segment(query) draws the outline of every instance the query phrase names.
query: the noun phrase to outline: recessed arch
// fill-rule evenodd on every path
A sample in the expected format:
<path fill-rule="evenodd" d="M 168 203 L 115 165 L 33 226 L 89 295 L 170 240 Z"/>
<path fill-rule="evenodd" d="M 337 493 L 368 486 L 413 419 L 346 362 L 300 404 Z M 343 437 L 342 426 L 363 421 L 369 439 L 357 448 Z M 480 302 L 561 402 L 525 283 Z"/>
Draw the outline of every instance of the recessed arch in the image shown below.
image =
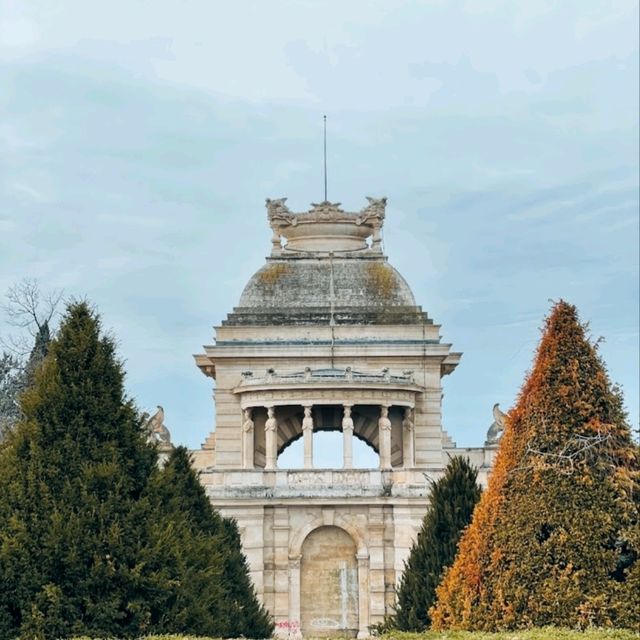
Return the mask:
<path fill-rule="evenodd" d="M 300 569 L 301 573 L 301 610 L 300 614 L 302 635 L 308 637 L 355 637 L 359 629 L 359 597 L 367 597 L 359 592 L 357 549 L 355 541 L 343 528 L 333 525 L 323 525 L 310 532 L 304 540 L 301 549 Z"/>

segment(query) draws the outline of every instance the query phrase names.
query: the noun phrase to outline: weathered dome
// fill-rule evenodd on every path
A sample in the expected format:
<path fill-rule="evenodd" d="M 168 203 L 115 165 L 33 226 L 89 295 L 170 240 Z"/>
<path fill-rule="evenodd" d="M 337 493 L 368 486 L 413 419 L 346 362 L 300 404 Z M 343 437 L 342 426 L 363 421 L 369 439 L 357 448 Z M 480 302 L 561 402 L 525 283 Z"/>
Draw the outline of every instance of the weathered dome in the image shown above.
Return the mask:
<path fill-rule="evenodd" d="M 380 231 L 384 218 L 385 199 L 375 200 L 369 197 L 369 206 L 358 213 L 347 213 L 335 205 L 327 202 L 314 205 L 311 211 L 300 214 L 291 213 L 284 204 L 284 199 L 267 201 L 270 222 L 274 232 L 272 253 L 266 264 L 250 279 L 241 296 L 239 304 L 224 324 L 298 324 L 332 322 L 339 324 L 409 324 L 425 322 L 426 317 L 416 305 L 414 297 L 404 278 L 390 265 L 382 253 Z M 283 237 L 288 243 L 282 244 Z"/>

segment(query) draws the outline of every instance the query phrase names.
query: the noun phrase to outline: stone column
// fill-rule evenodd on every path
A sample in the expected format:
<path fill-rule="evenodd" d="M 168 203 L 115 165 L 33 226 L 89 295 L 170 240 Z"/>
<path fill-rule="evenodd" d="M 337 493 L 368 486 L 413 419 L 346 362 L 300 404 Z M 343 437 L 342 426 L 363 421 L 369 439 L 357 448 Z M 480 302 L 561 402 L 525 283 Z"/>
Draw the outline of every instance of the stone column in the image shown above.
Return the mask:
<path fill-rule="evenodd" d="M 252 469 L 254 466 L 254 423 L 252 419 L 252 409 L 248 408 L 243 411 L 244 417 L 244 421 L 242 426 L 243 440 L 242 444 L 243 450 L 243 469 Z"/>
<path fill-rule="evenodd" d="M 300 618 L 301 614 L 300 587 L 301 583 L 300 569 L 301 565 L 301 556 L 293 557 L 289 555 L 289 617 L 286 630 L 288 638 L 301 638 Z"/>
<path fill-rule="evenodd" d="M 388 416 L 389 405 L 381 405 L 380 410 L 381 413 L 378 421 L 379 433 L 378 439 L 379 443 L 379 449 L 380 469 L 386 470 L 391 469 L 391 422 Z"/>
<path fill-rule="evenodd" d="M 358 589 L 359 595 L 358 606 L 359 629 L 357 635 L 357 639 L 370 638 L 369 630 L 370 618 L 370 604 L 369 563 L 369 559 L 368 555 L 361 555 L 359 552 L 356 557 L 358 566 Z"/>
<path fill-rule="evenodd" d="M 268 417 L 265 424 L 265 449 L 266 451 L 265 470 L 272 470 L 276 469 L 277 453 L 277 421 L 275 417 L 275 411 L 273 407 L 267 407 Z"/>
<path fill-rule="evenodd" d="M 404 413 L 404 418 L 402 422 L 403 461 L 403 466 L 406 468 L 410 468 L 415 466 L 414 461 L 414 431 L 413 410 L 410 408 L 405 408 Z"/>
<path fill-rule="evenodd" d="M 352 409 L 351 405 L 344 404 L 343 408 L 344 410 L 344 416 L 342 421 L 343 441 L 343 466 L 346 470 L 352 468 L 352 446 L 354 423 L 350 413 Z"/>
<path fill-rule="evenodd" d="M 311 417 L 312 406 L 306 405 L 308 406 L 304 406 L 304 417 L 302 421 L 303 442 L 304 448 L 304 468 L 309 469 L 313 468 L 313 427 L 314 425 L 312 415 Z"/>

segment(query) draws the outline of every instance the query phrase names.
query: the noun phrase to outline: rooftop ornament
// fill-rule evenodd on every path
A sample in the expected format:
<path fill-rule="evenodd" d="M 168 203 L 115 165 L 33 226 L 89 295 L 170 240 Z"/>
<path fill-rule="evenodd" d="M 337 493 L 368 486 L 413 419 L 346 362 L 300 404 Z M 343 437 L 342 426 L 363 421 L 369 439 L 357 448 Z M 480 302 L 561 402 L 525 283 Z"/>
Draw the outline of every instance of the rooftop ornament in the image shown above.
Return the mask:
<path fill-rule="evenodd" d="M 294 213 L 286 206 L 287 198 L 267 199 L 266 204 L 269 222 L 273 232 L 272 242 L 273 246 L 272 255 L 285 255 L 289 252 L 313 252 L 313 253 L 366 251 L 377 254 L 382 254 L 381 237 L 380 232 L 384 222 L 387 199 L 367 197 L 368 205 L 359 212 L 347 212 L 340 208 L 340 203 L 333 203 L 326 201 L 319 203 L 312 203 L 312 208 L 308 212 Z M 282 246 L 283 237 L 286 241 L 286 246 Z M 371 236 L 371 246 L 366 242 Z"/>

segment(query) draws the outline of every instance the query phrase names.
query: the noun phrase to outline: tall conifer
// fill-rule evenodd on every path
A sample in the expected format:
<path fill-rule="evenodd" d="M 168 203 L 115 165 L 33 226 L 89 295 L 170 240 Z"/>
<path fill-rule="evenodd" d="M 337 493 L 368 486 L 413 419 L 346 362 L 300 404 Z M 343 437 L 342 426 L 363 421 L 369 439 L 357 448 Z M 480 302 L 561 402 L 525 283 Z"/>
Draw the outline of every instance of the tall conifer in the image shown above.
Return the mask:
<path fill-rule="evenodd" d="M 161 572 L 152 573 L 140 563 L 140 549 L 147 541 L 148 506 L 142 496 L 156 463 L 156 452 L 145 444 L 134 406 L 124 395 L 122 366 L 115 358 L 113 340 L 101 335 L 99 320 L 86 303 L 70 304 L 56 339 L 50 344 L 48 357 L 35 372 L 33 385 L 22 395 L 21 404 L 24 416 L 0 453 L 0 637 L 24 636 L 53 638 L 79 634 L 132 636 L 151 627 L 154 608 L 161 609 L 166 591 Z"/>
<path fill-rule="evenodd" d="M 456 457 L 450 460 L 443 477 L 432 484 L 429 496 L 429 508 L 423 519 L 422 527 L 407 559 L 397 594 L 396 613 L 391 624 L 402 631 L 420 631 L 429 627 L 430 621 L 428 610 L 434 604 L 435 592 L 444 569 L 453 562 L 458 542 L 463 530 L 469 523 L 475 506 L 480 496 L 481 489 L 477 482 L 477 470 L 470 465 L 468 459 Z"/>
<path fill-rule="evenodd" d="M 515 408 L 510 412 L 489 485 L 474 513 L 473 521 L 461 540 L 458 556 L 438 589 L 438 601 L 431 613 L 434 628 L 498 629 L 548 625 L 571 626 L 592 624 L 640 628 L 639 487 L 638 449 L 632 441 L 618 390 L 611 386 L 603 363 L 597 352 L 597 346 L 588 339 L 574 307 L 562 301 L 553 307 L 545 326 L 532 370 L 525 382 Z"/>
<path fill-rule="evenodd" d="M 212 506 L 191 464 L 188 452 L 184 447 L 178 447 L 172 451 L 163 470 L 151 488 L 155 503 L 163 515 L 155 520 L 169 532 L 173 540 L 172 549 L 176 559 L 175 594 L 161 619 L 158 631 L 188 633 L 219 637 L 268 638 L 273 630 L 273 624 L 268 614 L 258 601 L 252 585 L 235 522 L 221 517 Z"/>
<path fill-rule="evenodd" d="M 225 541 L 225 581 L 229 589 L 225 597 L 226 606 L 230 616 L 230 624 L 227 630 L 227 636 L 234 638 L 242 636 L 252 638 L 269 638 L 274 631 L 274 624 L 268 613 L 258 601 L 249 573 L 249 567 L 246 559 L 241 550 L 241 542 L 236 520 L 225 518 L 223 522 L 223 529 Z"/>

